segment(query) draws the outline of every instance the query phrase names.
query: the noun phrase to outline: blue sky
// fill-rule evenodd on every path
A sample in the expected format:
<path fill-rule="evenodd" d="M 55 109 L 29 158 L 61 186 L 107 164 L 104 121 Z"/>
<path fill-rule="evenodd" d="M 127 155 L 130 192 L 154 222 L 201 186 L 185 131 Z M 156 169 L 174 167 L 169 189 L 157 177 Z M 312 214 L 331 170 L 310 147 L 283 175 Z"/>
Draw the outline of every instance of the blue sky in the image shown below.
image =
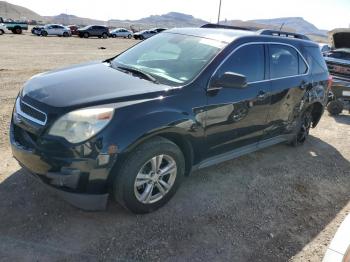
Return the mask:
<path fill-rule="evenodd" d="M 76 0 L 8 0 L 8 2 L 24 6 L 33 10 L 41 15 L 54 15 L 67 12 L 79 16 L 104 20 L 113 19 L 136 19 L 156 14 L 162 14 L 173 11 L 186 13 L 211 22 L 216 22 L 219 0 L 100 0 L 96 1 Z M 248 0 L 239 1 L 235 0 L 222 0 L 222 7 L 221 18 L 244 20 L 295 16 L 302 17 L 314 24 L 321 29 L 332 29 L 338 27 L 349 27 L 350 23 L 350 0 L 290 0 L 286 1 L 280 0 L 260 0 L 256 1 Z"/>

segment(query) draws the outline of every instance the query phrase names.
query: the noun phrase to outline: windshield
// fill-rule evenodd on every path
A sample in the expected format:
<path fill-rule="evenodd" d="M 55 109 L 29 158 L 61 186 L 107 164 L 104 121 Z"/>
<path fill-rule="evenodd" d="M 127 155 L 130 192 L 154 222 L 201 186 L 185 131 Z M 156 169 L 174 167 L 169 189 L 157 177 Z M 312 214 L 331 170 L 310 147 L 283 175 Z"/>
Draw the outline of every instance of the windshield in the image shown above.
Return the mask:
<path fill-rule="evenodd" d="M 161 33 L 137 45 L 123 53 L 110 62 L 114 68 L 123 67 L 127 67 L 137 69 L 154 77 L 160 83 L 175 86 L 186 84 L 196 77 L 199 73 L 226 44 L 218 41 L 209 39 L 186 35 L 167 33 Z"/>

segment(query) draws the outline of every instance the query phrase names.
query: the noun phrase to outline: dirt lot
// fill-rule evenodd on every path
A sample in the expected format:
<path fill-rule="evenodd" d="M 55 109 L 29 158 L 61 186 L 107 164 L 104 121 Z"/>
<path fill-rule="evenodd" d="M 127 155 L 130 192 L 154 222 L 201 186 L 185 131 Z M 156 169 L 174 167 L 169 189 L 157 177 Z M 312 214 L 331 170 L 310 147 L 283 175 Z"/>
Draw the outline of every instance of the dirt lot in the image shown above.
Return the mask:
<path fill-rule="evenodd" d="M 343 218 L 350 210 L 350 114 L 345 114 L 333 119 L 326 115 L 303 147 L 296 148 L 280 145 L 197 172 L 187 179 L 174 198 L 162 209 L 149 215 L 137 216 L 129 213 L 111 201 L 106 212 L 84 212 L 72 207 L 47 191 L 43 186 L 26 175 L 12 158 L 8 143 L 8 128 L 13 103 L 18 91 L 26 80 L 34 74 L 51 69 L 85 61 L 107 58 L 134 44 L 135 40 L 115 39 L 87 39 L 50 37 L 46 38 L 13 34 L 0 37 L 0 144 L 1 152 L 0 175 L 0 261 L 289 261 L 320 261 L 332 237 Z"/>

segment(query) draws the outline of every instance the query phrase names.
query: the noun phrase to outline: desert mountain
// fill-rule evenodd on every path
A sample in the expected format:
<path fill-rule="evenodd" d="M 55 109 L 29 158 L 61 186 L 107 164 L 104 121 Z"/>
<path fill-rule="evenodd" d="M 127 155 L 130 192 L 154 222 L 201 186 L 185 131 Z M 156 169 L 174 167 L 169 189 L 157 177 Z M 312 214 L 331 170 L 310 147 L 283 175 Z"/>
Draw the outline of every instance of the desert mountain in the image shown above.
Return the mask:
<path fill-rule="evenodd" d="M 11 4 L 5 1 L 0 1 L 0 17 L 6 18 L 10 18 L 16 20 L 35 20 L 40 21 L 44 19 L 38 14 L 34 12 L 33 11 L 21 6 Z"/>

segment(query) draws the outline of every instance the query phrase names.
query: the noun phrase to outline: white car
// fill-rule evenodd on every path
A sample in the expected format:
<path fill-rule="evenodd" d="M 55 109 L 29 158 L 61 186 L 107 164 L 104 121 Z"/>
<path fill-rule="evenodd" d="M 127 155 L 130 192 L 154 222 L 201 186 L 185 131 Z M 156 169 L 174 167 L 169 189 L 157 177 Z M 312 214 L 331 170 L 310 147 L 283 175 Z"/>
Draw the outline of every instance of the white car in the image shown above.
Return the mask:
<path fill-rule="evenodd" d="M 0 23 L 0 35 L 7 33 L 9 33 L 10 32 L 5 25 L 6 24 Z"/>
<path fill-rule="evenodd" d="M 133 32 L 124 28 L 119 28 L 112 30 L 110 33 L 111 37 L 115 38 L 117 37 L 119 37 L 130 38 L 128 39 L 132 38 L 133 34 Z"/>
<path fill-rule="evenodd" d="M 72 35 L 71 32 L 71 30 L 69 28 L 62 25 L 54 24 L 50 24 L 46 25 L 39 31 L 42 36 L 54 35 L 67 37 Z"/>

